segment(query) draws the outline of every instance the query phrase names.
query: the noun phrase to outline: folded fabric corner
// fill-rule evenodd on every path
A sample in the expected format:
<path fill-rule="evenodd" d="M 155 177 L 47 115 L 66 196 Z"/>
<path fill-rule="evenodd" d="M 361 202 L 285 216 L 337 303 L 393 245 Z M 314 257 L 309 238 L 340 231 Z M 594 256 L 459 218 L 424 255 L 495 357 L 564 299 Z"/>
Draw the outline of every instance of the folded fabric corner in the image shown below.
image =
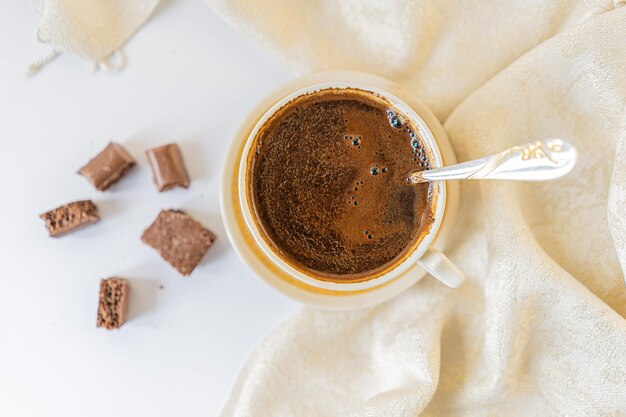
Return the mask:
<path fill-rule="evenodd" d="M 30 0 L 41 19 L 37 34 L 39 41 L 50 44 L 57 55 L 61 52 L 73 54 L 84 58 L 94 63 L 107 63 L 111 55 L 120 49 L 133 34 L 142 26 L 152 13 L 158 4 L 160 0 L 136 0 L 131 2 L 119 0 Z M 118 65 L 123 61 L 117 60 Z"/>

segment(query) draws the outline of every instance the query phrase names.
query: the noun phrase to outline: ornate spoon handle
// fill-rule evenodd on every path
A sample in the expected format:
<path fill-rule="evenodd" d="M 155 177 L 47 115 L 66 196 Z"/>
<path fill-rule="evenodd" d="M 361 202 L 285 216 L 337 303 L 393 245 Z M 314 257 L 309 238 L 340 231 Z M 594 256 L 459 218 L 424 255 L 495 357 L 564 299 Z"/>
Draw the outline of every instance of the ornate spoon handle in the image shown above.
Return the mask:
<path fill-rule="evenodd" d="M 569 173 L 573 168 L 577 160 L 577 152 L 574 146 L 561 139 L 549 139 L 542 141 L 537 141 L 512 147 L 502 152 L 479 159 L 445 167 L 411 173 L 408 177 L 409 183 L 417 183 L 441 180 L 472 179 L 496 179 L 534 181 L 541 181 L 554 179 Z"/>

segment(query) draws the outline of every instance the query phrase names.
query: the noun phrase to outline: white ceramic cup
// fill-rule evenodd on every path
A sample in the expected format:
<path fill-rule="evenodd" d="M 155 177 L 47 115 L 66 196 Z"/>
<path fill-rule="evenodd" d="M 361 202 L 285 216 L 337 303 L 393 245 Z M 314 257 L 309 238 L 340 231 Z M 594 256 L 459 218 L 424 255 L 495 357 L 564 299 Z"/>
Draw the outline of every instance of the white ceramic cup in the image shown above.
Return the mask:
<path fill-rule="evenodd" d="M 381 275 L 359 282 L 347 282 L 320 280 L 297 269 L 281 258 L 266 241 L 254 218 L 254 214 L 247 195 L 248 189 L 248 158 L 258 131 L 274 113 L 291 101 L 303 95 L 326 89 L 338 89 L 351 88 L 371 92 L 383 97 L 415 127 L 423 140 L 432 167 L 443 167 L 443 160 L 438 140 L 442 140 L 445 134 L 441 128 L 437 138 L 422 116 L 417 111 L 398 96 L 377 86 L 354 80 L 338 80 L 314 83 L 294 90 L 279 99 L 260 117 L 247 137 L 239 163 L 238 178 L 239 205 L 246 225 L 256 244 L 271 262 L 291 277 L 311 287 L 338 292 L 349 292 L 371 290 L 395 280 L 417 264 L 444 284 L 455 289 L 464 281 L 464 275 L 441 251 L 432 247 L 446 213 L 447 183 L 439 181 L 432 183 L 434 212 L 434 221 L 430 229 L 412 252 L 392 268 Z M 433 118 L 432 113 L 428 112 L 428 118 Z M 430 119 L 431 126 L 435 123 Z M 441 127 L 437 120 L 437 126 Z"/>

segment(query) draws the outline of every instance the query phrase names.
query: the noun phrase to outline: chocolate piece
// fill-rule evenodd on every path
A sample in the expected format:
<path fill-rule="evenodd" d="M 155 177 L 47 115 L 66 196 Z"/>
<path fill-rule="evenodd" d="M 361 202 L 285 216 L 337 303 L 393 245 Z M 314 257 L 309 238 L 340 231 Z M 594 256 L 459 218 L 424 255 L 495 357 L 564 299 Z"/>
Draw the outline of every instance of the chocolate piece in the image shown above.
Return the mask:
<path fill-rule="evenodd" d="M 135 162 L 128 152 L 118 144 L 111 142 L 97 155 L 77 172 L 83 176 L 94 185 L 97 190 L 104 191 L 121 178 L 129 168 L 133 166 Z"/>
<path fill-rule="evenodd" d="M 110 330 L 121 327 L 124 323 L 126 319 L 129 287 L 126 280 L 118 277 L 103 279 L 100 282 L 99 303 L 97 317 L 97 326 L 106 328 Z"/>
<path fill-rule="evenodd" d="M 149 161 L 153 172 L 153 180 L 155 184 L 160 192 L 176 187 L 188 188 L 190 181 L 184 165 L 181 153 L 177 144 L 169 144 L 148 150 L 146 152 Z"/>
<path fill-rule="evenodd" d="M 68 203 L 40 215 L 40 218 L 46 221 L 46 226 L 51 237 L 59 237 L 65 234 L 96 222 L 100 219 L 99 218 L 95 204 L 90 200 L 86 200 Z"/>
<path fill-rule="evenodd" d="M 142 241 L 156 250 L 161 256 L 184 276 L 189 275 L 200 262 L 216 238 L 214 234 L 197 221 L 182 211 L 176 210 L 163 210 L 152 224 L 143 232 Z"/>

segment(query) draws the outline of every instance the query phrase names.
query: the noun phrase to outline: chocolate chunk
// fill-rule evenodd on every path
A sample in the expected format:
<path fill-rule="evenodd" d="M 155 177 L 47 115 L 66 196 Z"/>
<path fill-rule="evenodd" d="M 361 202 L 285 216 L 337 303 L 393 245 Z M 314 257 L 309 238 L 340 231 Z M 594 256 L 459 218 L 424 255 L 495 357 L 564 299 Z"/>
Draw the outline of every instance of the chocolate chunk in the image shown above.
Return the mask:
<path fill-rule="evenodd" d="M 161 256 L 184 276 L 191 274 L 194 269 L 201 261 L 217 237 L 197 221 L 182 211 L 176 210 L 163 210 L 152 224 L 143 232 L 142 241 L 156 250 Z"/>
<path fill-rule="evenodd" d="M 106 328 L 110 330 L 121 327 L 124 323 L 126 319 L 129 287 L 126 280 L 118 277 L 103 279 L 100 282 L 99 303 L 97 317 L 97 326 Z"/>
<path fill-rule="evenodd" d="M 86 200 L 68 203 L 40 215 L 45 222 L 50 236 L 55 237 L 59 237 L 65 234 L 96 222 L 100 219 L 99 218 L 95 204 L 90 200 Z"/>
<path fill-rule="evenodd" d="M 118 144 L 114 143 L 109 143 L 103 150 L 77 172 L 83 176 L 94 185 L 97 190 L 104 191 L 121 178 L 129 168 L 133 166 L 135 162 L 128 152 Z"/>
<path fill-rule="evenodd" d="M 188 188 L 190 181 L 184 165 L 181 153 L 177 144 L 169 144 L 148 150 L 146 152 L 149 161 L 153 172 L 153 180 L 155 184 L 160 192 L 176 187 Z"/>

